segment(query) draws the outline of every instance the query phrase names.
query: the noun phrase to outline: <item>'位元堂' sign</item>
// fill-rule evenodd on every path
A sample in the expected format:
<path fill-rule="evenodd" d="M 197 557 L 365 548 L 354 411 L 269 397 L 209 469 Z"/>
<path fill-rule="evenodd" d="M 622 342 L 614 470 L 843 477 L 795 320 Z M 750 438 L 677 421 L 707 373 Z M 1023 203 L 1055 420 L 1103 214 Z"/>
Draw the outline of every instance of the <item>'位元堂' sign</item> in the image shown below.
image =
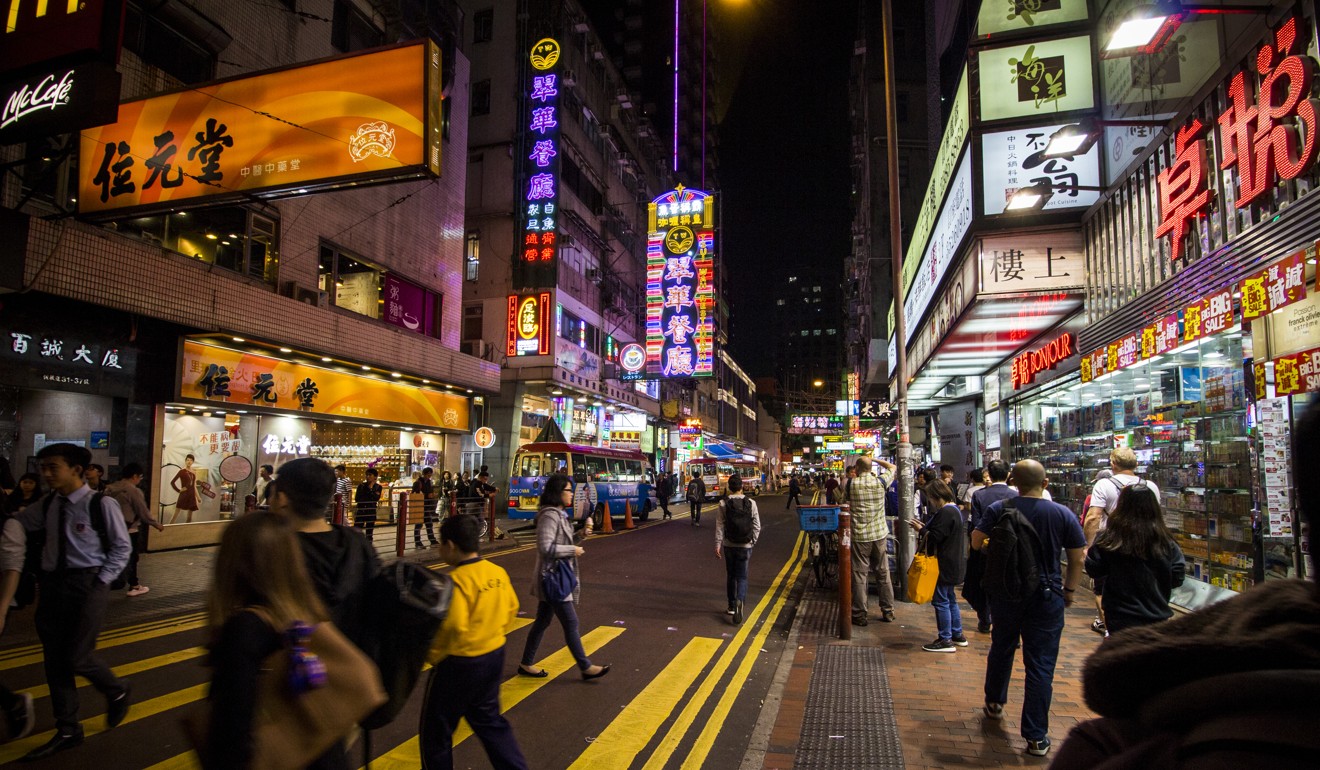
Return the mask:
<path fill-rule="evenodd" d="M 1074 355 L 1074 337 L 1069 331 L 1057 338 L 1034 350 L 1025 352 L 1014 358 L 1011 367 L 1012 386 L 1015 390 L 1034 382 L 1037 373 L 1054 368 L 1062 361 Z"/>

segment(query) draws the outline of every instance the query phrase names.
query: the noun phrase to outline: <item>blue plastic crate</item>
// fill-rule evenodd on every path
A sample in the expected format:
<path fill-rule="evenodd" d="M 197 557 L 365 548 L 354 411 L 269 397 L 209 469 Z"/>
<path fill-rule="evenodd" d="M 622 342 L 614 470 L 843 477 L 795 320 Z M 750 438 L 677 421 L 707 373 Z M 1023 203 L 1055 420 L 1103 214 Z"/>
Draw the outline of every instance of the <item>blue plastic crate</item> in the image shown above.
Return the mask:
<path fill-rule="evenodd" d="M 798 506 L 800 529 L 804 531 L 827 531 L 832 532 L 838 530 L 840 510 L 840 506 Z"/>

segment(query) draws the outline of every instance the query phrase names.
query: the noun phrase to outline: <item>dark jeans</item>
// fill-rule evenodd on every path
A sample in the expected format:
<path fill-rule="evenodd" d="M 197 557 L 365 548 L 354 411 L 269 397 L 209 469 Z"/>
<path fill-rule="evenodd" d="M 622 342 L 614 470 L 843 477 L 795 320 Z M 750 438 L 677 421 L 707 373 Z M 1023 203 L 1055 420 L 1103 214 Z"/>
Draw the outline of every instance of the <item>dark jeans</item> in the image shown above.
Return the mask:
<path fill-rule="evenodd" d="M 1042 591 L 1024 603 L 997 602 L 991 597 L 990 608 L 994 619 L 991 648 L 988 655 L 985 685 L 986 702 L 1003 704 L 1007 702 L 1007 692 L 1015 655 L 1015 645 L 1020 637 L 1025 669 L 1025 690 L 1021 722 L 1021 736 L 1029 740 L 1040 740 L 1048 735 L 1049 710 L 1052 698 L 1052 683 L 1065 616 L 1064 601 L 1061 592 L 1051 589 Z"/>
<path fill-rule="evenodd" d="M 727 576 L 726 586 L 729 604 L 746 601 L 748 581 L 748 570 L 752 548 L 745 548 L 724 546 L 723 552 Z"/>
<path fill-rule="evenodd" d="M 434 522 L 436 518 L 436 501 L 432 500 L 428 500 L 424 502 L 423 515 L 423 521 L 417 522 L 414 526 L 414 538 L 416 547 L 419 549 L 423 548 L 421 537 L 421 532 L 424 521 L 430 545 L 434 546 L 438 544 L 434 529 Z"/>
<path fill-rule="evenodd" d="M 360 506 L 355 510 L 354 523 L 355 527 L 363 531 L 368 540 L 372 540 L 377 517 L 377 507 L 374 503 L 366 506 Z M 416 534 L 420 539 L 420 530 Z"/>
<path fill-rule="evenodd" d="M 672 515 L 669 510 L 669 498 L 664 495 L 658 495 L 658 502 L 663 514 L 663 518 L 668 519 Z"/>
<path fill-rule="evenodd" d="M 527 638 L 521 662 L 525 666 L 533 666 L 536 653 L 543 636 L 550 623 L 552 617 L 557 616 L 564 633 L 566 643 L 580 670 L 590 669 L 591 664 L 583 648 L 579 632 L 579 623 L 573 601 L 551 602 L 541 600 L 538 604 L 536 616 Z"/>
<path fill-rule="evenodd" d="M 79 702 L 75 674 L 88 680 L 108 700 L 124 692 L 125 686 L 93 652 L 104 617 L 109 588 L 97 579 L 98 568 L 66 571 L 63 575 L 44 574 L 40 583 L 40 596 L 35 615 L 35 625 L 43 646 L 44 666 L 57 728 L 63 735 L 82 735 L 83 731 L 78 719 Z"/>
<path fill-rule="evenodd" d="M 127 566 L 120 577 L 130 589 L 141 585 L 137 570 L 140 554 L 145 551 L 148 525 L 142 521 L 137 532 L 130 532 L 129 537 L 132 547 L 132 551 Z"/>
<path fill-rule="evenodd" d="M 690 512 L 693 523 L 699 523 L 701 514 L 702 504 L 701 500 L 689 500 Z"/>
<path fill-rule="evenodd" d="M 786 510 L 792 507 L 792 506 L 795 501 L 800 508 L 801 504 L 799 497 L 800 492 L 790 492 L 787 501 Z"/>
<path fill-rule="evenodd" d="M 991 617 L 988 600 L 981 586 L 984 574 L 984 551 L 970 550 L 968 556 L 962 594 L 976 614 L 979 624 L 991 624 Z"/>
<path fill-rule="evenodd" d="M 453 766 L 452 736 L 461 719 L 465 719 L 472 731 L 481 741 L 492 766 L 497 770 L 526 770 L 527 763 L 517 743 L 510 724 L 500 711 L 499 688 L 503 670 L 505 648 L 501 647 L 494 651 L 477 657 L 448 656 L 435 665 L 429 678 L 419 728 L 422 767 L 426 770 L 451 770 Z"/>

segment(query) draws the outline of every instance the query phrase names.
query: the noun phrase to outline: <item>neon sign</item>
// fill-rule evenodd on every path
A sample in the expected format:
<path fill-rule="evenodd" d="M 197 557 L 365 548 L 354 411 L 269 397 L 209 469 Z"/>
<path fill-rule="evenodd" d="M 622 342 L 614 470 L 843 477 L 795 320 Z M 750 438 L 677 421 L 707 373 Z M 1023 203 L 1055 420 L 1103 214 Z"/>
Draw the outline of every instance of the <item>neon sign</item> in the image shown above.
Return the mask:
<path fill-rule="evenodd" d="M 506 355 L 511 357 L 529 355 L 548 355 L 552 335 L 549 333 L 551 300 L 549 291 L 536 294 L 524 295 L 509 295 L 507 304 Z"/>
<path fill-rule="evenodd" d="M 1014 358 L 1011 367 L 1011 376 L 1012 386 L 1015 390 L 1034 382 L 1036 375 L 1041 372 L 1054 369 L 1060 362 L 1074 355 L 1074 338 L 1070 332 L 1066 332 L 1057 338 L 1034 350 L 1027 351 Z"/>
<path fill-rule="evenodd" d="M 526 91 L 526 125 L 524 149 L 528 153 L 522 161 L 523 196 L 520 235 L 513 268 L 514 285 L 524 287 L 543 287 L 555 285 L 557 277 L 557 235 L 560 141 L 558 102 L 560 82 L 556 68 L 561 53 L 559 45 L 554 39 L 544 38 L 534 45 L 529 56 L 532 69 Z"/>
<path fill-rule="evenodd" d="M 714 372 L 714 195 L 680 187 L 655 199 L 649 206 L 649 230 L 647 252 L 647 278 L 646 373 L 648 378 L 712 376 Z"/>

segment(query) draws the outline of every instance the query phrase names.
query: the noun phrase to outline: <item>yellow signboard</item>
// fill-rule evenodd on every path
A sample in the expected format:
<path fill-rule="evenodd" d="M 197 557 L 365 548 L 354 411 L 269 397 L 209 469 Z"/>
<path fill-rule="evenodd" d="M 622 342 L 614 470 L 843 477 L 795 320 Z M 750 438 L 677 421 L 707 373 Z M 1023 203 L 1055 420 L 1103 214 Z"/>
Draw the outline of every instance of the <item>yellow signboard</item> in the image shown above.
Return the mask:
<path fill-rule="evenodd" d="M 198 199 L 237 198 L 247 194 L 295 192 L 307 186 L 353 181 L 385 181 L 440 174 L 440 50 L 427 41 L 248 76 L 121 104 L 117 123 L 81 132 L 78 208 L 83 215 L 125 210 L 161 209 Z"/>
<path fill-rule="evenodd" d="M 292 410 L 317 415 L 396 423 L 464 432 L 469 430 L 469 403 L 466 397 L 361 375 L 331 370 L 186 340 L 184 344 L 179 385 L 179 398 L 222 403 L 234 408 L 253 406 Z"/>

